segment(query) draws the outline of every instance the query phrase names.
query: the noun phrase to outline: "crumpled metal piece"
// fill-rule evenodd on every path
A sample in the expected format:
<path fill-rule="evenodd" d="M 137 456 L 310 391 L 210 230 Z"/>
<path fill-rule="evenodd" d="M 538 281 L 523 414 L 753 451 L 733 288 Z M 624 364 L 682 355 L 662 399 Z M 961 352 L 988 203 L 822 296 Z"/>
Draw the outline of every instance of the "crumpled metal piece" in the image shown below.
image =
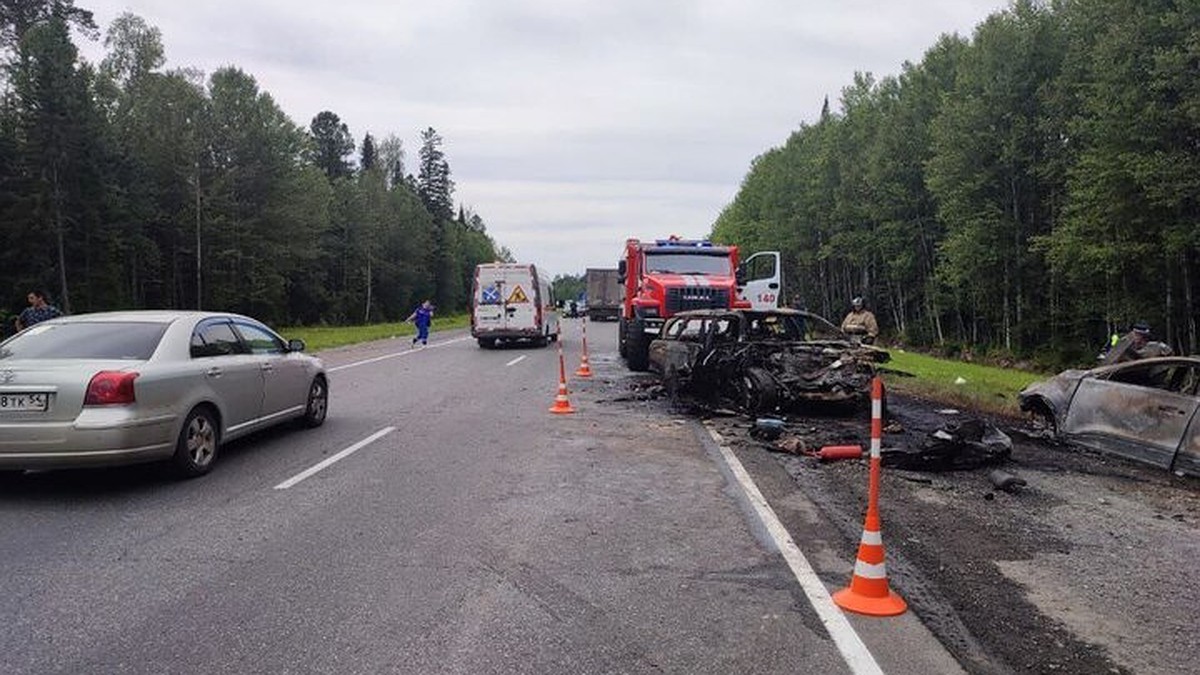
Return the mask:
<path fill-rule="evenodd" d="M 1011 438 L 995 426 L 980 419 L 969 419 L 959 423 L 948 423 L 931 433 L 918 449 L 884 449 L 881 454 L 883 466 L 911 470 L 930 471 L 964 470 L 1004 462 L 1010 457 L 1012 446 Z"/>

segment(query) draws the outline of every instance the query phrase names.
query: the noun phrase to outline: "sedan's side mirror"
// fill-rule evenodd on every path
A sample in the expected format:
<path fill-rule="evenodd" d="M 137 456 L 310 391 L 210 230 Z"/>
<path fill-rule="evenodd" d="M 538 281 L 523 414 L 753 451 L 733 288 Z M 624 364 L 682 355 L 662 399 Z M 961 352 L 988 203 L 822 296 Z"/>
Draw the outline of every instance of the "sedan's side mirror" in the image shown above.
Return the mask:
<path fill-rule="evenodd" d="M 305 350 L 306 346 L 305 342 L 301 339 L 291 339 L 288 343 L 288 350 L 291 352 L 302 352 Z"/>

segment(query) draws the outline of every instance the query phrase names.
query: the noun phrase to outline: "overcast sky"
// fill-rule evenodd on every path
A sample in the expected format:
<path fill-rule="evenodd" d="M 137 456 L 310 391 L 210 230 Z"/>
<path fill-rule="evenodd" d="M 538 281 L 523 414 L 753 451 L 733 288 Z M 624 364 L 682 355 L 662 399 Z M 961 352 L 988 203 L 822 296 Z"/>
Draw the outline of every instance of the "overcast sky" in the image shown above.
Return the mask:
<path fill-rule="evenodd" d="M 316 3 L 299 0 L 77 0 L 75 4 L 93 10 L 102 29 L 124 10 L 135 13 L 162 31 L 169 67 L 195 67 L 207 72 L 233 64 L 252 74 L 296 122 L 305 126 L 323 109 L 338 113 L 359 142 L 368 130 L 378 139 L 393 132 L 405 141 L 409 171 L 415 173 L 420 130 L 432 125 L 444 137 L 458 201 L 482 215 L 494 239 L 512 249 L 519 261 L 537 263 L 551 273 L 580 273 L 587 267 L 614 267 L 625 237 L 705 236 L 719 213 L 735 195 L 752 159 L 817 117 L 826 94 L 833 107 L 856 71 L 895 75 L 905 60 L 917 62 L 942 33 L 970 34 L 974 26 L 1007 3 L 1002 0 L 611 0 L 584 2 L 576 0 L 346 0 Z M 99 43 L 82 47 L 92 60 L 103 54 Z"/>

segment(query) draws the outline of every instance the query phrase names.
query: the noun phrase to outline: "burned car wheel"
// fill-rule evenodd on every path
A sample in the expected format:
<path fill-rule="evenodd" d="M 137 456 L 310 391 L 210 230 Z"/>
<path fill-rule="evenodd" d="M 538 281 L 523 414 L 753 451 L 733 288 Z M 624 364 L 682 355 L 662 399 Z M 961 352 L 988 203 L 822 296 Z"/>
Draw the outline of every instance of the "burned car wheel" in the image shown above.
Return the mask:
<path fill-rule="evenodd" d="M 1023 407 L 1028 428 L 1033 436 L 1050 439 L 1056 438 L 1057 433 L 1057 424 L 1054 415 L 1047 404 L 1040 400 L 1036 400 Z"/>
<path fill-rule="evenodd" d="M 768 372 L 759 368 L 748 368 L 743 374 L 741 380 L 741 392 L 742 404 L 745 410 L 751 413 L 771 412 L 777 408 L 779 400 L 778 388 L 774 380 Z"/>

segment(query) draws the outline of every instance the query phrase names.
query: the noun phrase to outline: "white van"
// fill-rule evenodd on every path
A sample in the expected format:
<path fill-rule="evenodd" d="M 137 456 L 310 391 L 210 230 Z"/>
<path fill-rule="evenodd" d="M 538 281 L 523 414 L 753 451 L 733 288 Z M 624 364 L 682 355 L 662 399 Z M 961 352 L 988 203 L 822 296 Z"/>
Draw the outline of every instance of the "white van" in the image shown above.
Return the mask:
<path fill-rule="evenodd" d="M 500 341 L 527 340 L 541 347 L 558 338 L 559 316 L 550 281 L 538 272 L 534 264 L 489 263 L 477 265 L 473 282 L 471 324 L 472 334 L 482 348 L 492 348 Z"/>

